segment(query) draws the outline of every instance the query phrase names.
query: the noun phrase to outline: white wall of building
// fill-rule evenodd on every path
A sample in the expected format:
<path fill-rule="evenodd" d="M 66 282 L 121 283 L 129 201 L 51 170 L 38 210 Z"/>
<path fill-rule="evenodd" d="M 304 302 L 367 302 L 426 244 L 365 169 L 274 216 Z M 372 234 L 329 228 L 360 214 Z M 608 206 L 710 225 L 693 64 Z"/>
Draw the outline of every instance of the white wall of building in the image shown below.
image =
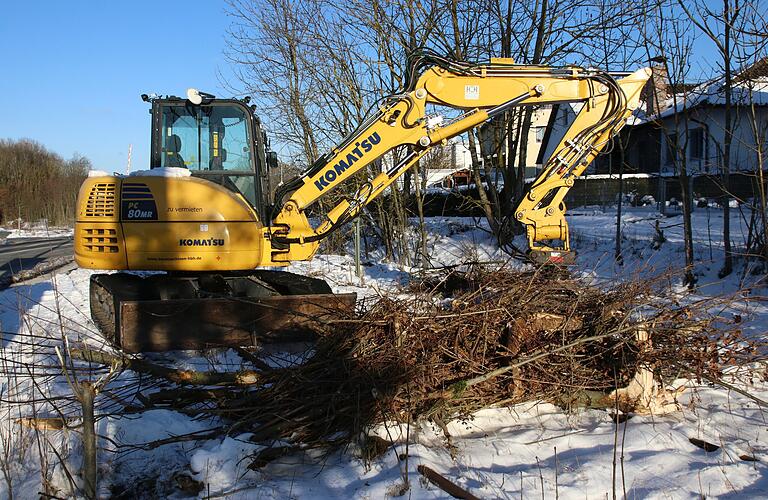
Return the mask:
<path fill-rule="evenodd" d="M 720 172 L 725 142 L 725 111 L 723 107 L 700 106 L 688 111 L 689 120 L 685 120 L 679 115 L 677 128 L 673 117 L 664 118 L 664 129 L 661 133 L 661 173 L 675 173 L 674 163 L 669 156 L 668 141 L 676 129 L 679 138 L 678 143 L 679 148 L 685 147 L 688 173 L 716 174 Z M 730 168 L 731 172 L 746 171 L 754 171 L 757 166 L 757 149 L 760 141 L 756 141 L 752 118 L 744 106 L 732 110 L 735 122 L 730 158 Z M 764 106 L 755 106 L 757 132 L 762 140 L 762 154 L 765 155 L 768 151 L 766 140 L 768 135 L 768 109 Z M 702 154 L 696 154 L 695 142 L 698 133 L 703 141 L 699 149 Z M 764 169 L 766 165 L 764 157 Z"/>

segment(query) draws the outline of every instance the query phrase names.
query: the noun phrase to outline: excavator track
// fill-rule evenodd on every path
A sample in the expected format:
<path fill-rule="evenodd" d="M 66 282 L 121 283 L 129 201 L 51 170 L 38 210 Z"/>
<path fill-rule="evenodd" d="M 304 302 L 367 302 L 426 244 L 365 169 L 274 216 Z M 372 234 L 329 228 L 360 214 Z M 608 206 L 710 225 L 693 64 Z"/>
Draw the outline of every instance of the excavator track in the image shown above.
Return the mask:
<path fill-rule="evenodd" d="M 312 340 L 318 331 L 335 319 L 353 315 L 357 294 L 333 294 L 327 283 L 323 280 L 281 271 L 256 270 L 245 274 L 217 274 L 187 275 L 155 274 L 144 276 L 129 273 L 95 274 L 90 279 L 90 306 L 92 319 L 106 340 L 126 352 L 160 351 L 230 346 L 250 346 L 260 343 Z"/>

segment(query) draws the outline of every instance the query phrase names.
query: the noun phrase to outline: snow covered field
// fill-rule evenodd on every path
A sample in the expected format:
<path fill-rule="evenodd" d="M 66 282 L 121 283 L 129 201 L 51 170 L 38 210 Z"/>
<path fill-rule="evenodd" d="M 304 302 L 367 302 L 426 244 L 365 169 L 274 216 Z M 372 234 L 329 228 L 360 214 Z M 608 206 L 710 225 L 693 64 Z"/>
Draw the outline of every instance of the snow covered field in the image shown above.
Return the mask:
<path fill-rule="evenodd" d="M 164 410 L 122 415 L 112 412 L 133 400 L 142 380 L 129 371 L 110 383 L 98 400 L 100 446 L 100 491 L 104 497 L 130 489 L 148 497 L 307 498 L 381 498 L 398 493 L 406 475 L 411 483 L 406 498 L 446 498 L 446 493 L 421 479 L 416 467 L 425 464 L 481 498 L 608 498 L 615 496 L 633 498 L 768 497 L 768 420 L 758 403 L 728 389 L 696 381 L 678 380 L 672 385 L 688 387 L 679 399 L 682 411 L 662 416 L 635 416 L 618 425 L 606 411 L 590 410 L 568 413 L 546 402 L 479 411 L 471 420 L 448 424 L 453 447 L 448 446 L 441 430 L 428 423 L 412 425 L 407 463 L 398 457 L 406 453 L 405 428 L 383 423 L 377 431 L 382 437 L 398 439 L 398 444 L 368 465 L 354 448 L 328 457 L 287 456 L 257 471 L 246 469 L 248 455 L 261 448 L 242 435 L 141 449 L 143 442 L 214 428 L 217 423 Z M 37 410 L 49 416 L 61 416 L 34 400 L 41 396 L 72 394 L 57 369 L 53 347 L 62 344 L 61 336 L 99 343 L 88 317 L 88 270 L 75 269 L 0 292 L 0 327 L 3 338 L 2 416 L 0 426 L 0 497 L 9 496 L 9 481 L 17 498 L 38 498 L 43 476 L 62 498 L 69 495 L 68 472 L 76 477 L 82 456 L 76 430 L 34 431 L 15 422 Z M 614 213 L 579 209 L 569 217 L 575 248 L 579 249 L 576 272 L 594 283 L 658 273 L 683 262 L 681 217 L 664 218 L 647 209 L 629 210 L 622 219 L 625 256 L 623 267 L 613 262 Z M 741 265 L 728 280 L 718 280 L 722 212 L 701 210 L 694 213 L 700 294 L 741 293 L 733 312 L 743 315 L 744 330 L 762 336 L 768 328 L 768 304 L 759 277 L 741 273 Z M 310 262 L 292 265 L 290 271 L 324 277 L 337 292 L 355 291 L 362 297 L 374 298 L 381 290 L 392 292 L 408 282 L 410 272 L 372 256 L 361 281 L 355 274 L 351 256 L 323 255 Z M 476 227 L 471 219 L 428 218 L 433 265 L 448 265 L 471 261 L 493 261 L 521 267 L 497 249 L 488 232 Z M 204 355 L 192 352 L 153 356 L 181 367 L 238 369 L 242 360 L 228 351 Z M 760 370 L 732 374 L 732 384 L 768 401 L 768 386 Z M 35 387 L 21 362 L 34 360 L 50 364 L 37 374 Z M 744 224 L 737 212 L 732 220 L 735 245 L 743 244 Z M 658 249 L 651 248 L 657 219 L 667 241 Z M 65 417 L 79 415 L 77 405 L 63 399 L 58 404 Z M 184 488 L 186 476 L 206 484 L 198 494 Z M 710 453 L 688 441 L 692 438 L 715 444 L 719 449 Z M 40 466 L 40 450 L 45 450 L 50 463 Z M 66 472 L 53 450 L 65 460 Z M 25 342 L 34 340 L 34 351 Z"/>

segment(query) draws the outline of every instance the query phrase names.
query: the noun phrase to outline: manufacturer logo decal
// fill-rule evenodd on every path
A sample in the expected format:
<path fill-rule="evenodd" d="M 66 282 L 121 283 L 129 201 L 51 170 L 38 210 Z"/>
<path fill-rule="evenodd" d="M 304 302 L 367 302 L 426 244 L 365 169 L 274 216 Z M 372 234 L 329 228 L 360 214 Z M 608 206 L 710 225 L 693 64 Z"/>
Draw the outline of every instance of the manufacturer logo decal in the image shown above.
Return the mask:
<path fill-rule="evenodd" d="M 209 238 L 207 239 L 179 239 L 179 246 L 221 246 L 225 245 L 225 239 Z"/>
<path fill-rule="evenodd" d="M 124 182 L 122 186 L 121 201 L 121 210 L 122 218 L 131 221 L 157 220 L 158 216 L 156 204 L 150 189 L 146 184 Z"/>
<path fill-rule="evenodd" d="M 322 191 L 340 175 L 356 162 L 362 159 L 375 145 L 379 143 L 381 139 L 378 133 L 375 132 L 366 139 L 355 143 L 354 149 L 347 155 L 345 160 L 341 160 L 331 168 L 327 169 L 320 178 L 314 182 L 315 185 L 319 191 Z"/>

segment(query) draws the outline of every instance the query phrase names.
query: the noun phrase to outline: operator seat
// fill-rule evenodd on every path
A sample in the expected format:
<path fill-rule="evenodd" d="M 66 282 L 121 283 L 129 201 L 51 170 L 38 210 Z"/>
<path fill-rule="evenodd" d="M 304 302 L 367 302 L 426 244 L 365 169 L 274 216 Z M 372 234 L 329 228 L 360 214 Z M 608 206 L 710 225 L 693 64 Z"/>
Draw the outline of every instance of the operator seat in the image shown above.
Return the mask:
<path fill-rule="evenodd" d="M 164 152 L 166 156 L 165 166 L 169 167 L 186 168 L 184 161 L 180 154 L 181 146 L 181 140 L 179 136 L 175 134 L 166 137 Z"/>

